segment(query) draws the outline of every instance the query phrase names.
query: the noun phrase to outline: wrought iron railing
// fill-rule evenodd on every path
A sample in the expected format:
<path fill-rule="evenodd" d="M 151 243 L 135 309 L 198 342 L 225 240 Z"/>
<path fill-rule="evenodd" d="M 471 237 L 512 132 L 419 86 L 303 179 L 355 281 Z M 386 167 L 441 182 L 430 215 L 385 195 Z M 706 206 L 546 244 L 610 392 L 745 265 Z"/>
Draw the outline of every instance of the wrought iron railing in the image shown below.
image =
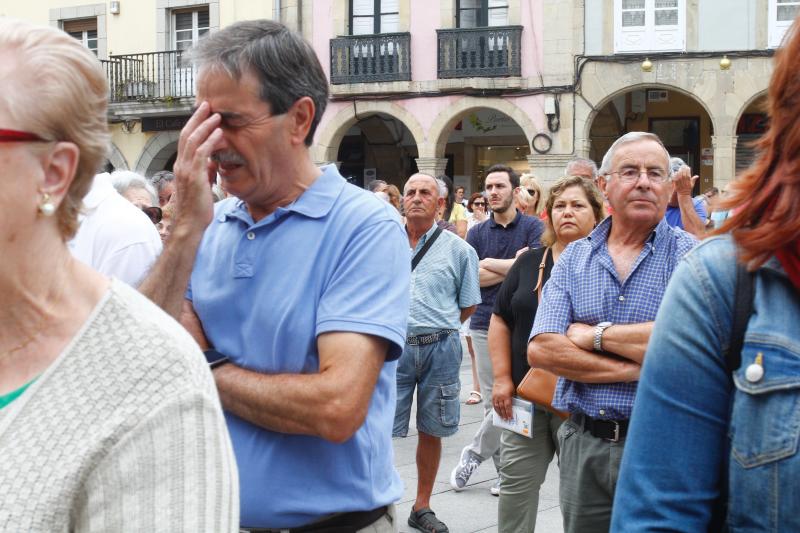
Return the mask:
<path fill-rule="evenodd" d="M 381 34 L 339 37 L 330 40 L 330 75 L 332 84 L 343 84 L 367 82 L 406 81 L 411 80 L 410 43 L 410 33 L 386 33 Z"/>
<path fill-rule="evenodd" d="M 447 29 L 437 30 L 438 42 L 438 78 L 486 77 L 521 76 L 521 40 L 522 26 L 494 27 Z"/>
<path fill-rule="evenodd" d="M 138 101 L 148 101 L 169 100 L 194 96 L 194 85 L 195 71 L 181 50 L 109 56 L 108 60 L 102 60 L 109 84 L 111 103 Z"/>

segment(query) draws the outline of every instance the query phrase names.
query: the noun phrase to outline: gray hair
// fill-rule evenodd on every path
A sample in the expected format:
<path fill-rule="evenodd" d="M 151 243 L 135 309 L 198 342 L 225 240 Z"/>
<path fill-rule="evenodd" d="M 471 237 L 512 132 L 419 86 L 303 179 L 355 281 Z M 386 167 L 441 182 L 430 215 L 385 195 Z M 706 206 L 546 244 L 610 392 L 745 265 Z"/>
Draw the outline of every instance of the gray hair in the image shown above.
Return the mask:
<path fill-rule="evenodd" d="M 328 82 L 316 54 L 310 44 L 299 35 L 278 22 L 267 20 L 255 20 L 238 22 L 202 38 L 190 53 L 197 70 L 207 67 L 220 68 L 237 82 L 245 72 L 250 71 L 256 76 L 260 84 L 260 98 L 270 105 L 272 115 L 285 114 L 299 98 L 308 97 L 314 102 L 315 112 L 305 143 L 309 147 L 328 101 Z"/>
<path fill-rule="evenodd" d="M 663 143 L 657 135 L 647 132 L 634 131 L 626 134 L 617 139 L 611 146 L 606 153 L 603 158 L 601 166 L 598 172 L 600 175 L 609 176 L 611 171 L 611 162 L 616 151 L 619 147 L 625 144 L 646 140 L 655 142 L 661 146 L 665 153 L 665 157 L 669 163 L 670 156 Z M 667 171 L 672 175 L 668 168 Z"/>
<path fill-rule="evenodd" d="M 579 157 L 575 157 L 569 161 L 565 167 L 564 173 L 566 177 L 573 174 L 568 170 L 574 165 L 581 165 L 585 166 L 589 168 L 591 172 L 591 178 L 594 179 L 598 176 L 598 168 L 595 162 L 589 158 Z"/>
<path fill-rule="evenodd" d="M 156 191 L 160 193 L 165 187 L 169 183 L 175 180 L 175 176 L 172 172 L 165 170 L 154 173 L 149 180 L 151 184 L 155 187 Z"/>
<path fill-rule="evenodd" d="M 430 178 L 436 182 L 437 188 L 437 192 L 440 197 L 446 197 L 446 186 L 443 181 L 429 174 L 422 172 L 418 172 L 411 175 L 406 181 L 403 186 L 403 193 L 405 193 L 405 190 L 410 179 L 415 176 L 424 176 Z M 442 188 L 444 184 L 444 189 Z M 445 194 L 442 192 L 445 191 Z"/>
<path fill-rule="evenodd" d="M 442 198 L 447 198 L 448 194 L 448 189 L 447 185 L 444 180 L 441 180 L 443 179 L 436 177 L 438 178 L 434 178 L 437 184 L 439 196 Z"/>
<path fill-rule="evenodd" d="M 111 180 L 112 184 L 119 194 L 123 195 L 130 189 L 143 189 L 150 195 L 152 205 L 159 206 L 158 197 L 155 189 L 146 178 L 134 172 L 125 170 L 118 170 L 111 173 Z"/>
<path fill-rule="evenodd" d="M 669 171 L 671 176 L 678 172 L 679 169 L 686 164 L 681 158 L 677 157 L 671 157 L 669 161 Z"/>

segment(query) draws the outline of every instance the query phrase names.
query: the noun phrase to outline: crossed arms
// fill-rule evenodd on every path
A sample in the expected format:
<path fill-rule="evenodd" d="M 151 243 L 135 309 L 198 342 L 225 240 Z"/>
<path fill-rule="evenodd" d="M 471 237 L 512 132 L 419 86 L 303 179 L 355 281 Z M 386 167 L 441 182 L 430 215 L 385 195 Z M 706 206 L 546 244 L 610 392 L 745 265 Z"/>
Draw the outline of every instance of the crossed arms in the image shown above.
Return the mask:
<path fill-rule="evenodd" d="M 541 368 L 571 380 L 587 383 L 629 382 L 638 380 L 641 367 L 649 338 L 652 331 L 653 321 L 635 324 L 613 325 L 604 331 L 602 339 L 604 353 L 593 352 L 594 327 L 584 324 L 572 323 L 565 334 L 543 333 L 533 338 L 528 345 L 528 361 L 531 366 Z"/>

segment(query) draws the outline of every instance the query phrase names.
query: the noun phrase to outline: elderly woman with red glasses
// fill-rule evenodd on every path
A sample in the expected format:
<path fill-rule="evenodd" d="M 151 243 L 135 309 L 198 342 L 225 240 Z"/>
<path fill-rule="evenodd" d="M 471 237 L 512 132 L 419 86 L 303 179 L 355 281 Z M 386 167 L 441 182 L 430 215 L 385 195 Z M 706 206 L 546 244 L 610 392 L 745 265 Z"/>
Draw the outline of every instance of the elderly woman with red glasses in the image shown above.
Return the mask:
<path fill-rule="evenodd" d="M 0 167 L 4 175 L 0 214 L 3 237 L 0 241 L 0 292 L 3 296 L 0 323 L 0 484 L 4 488 L 0 513 L 1 531 L 143 531 L 148 530 L 238 531 L 238 481 L 231 447 L 213 381 L 203 356 L 191 337 L 171 318 L 127 285 L 99 274 L 72 257 L 65 243 L 75 232 L 81 202 L 108 149 L 107 102 L 108 86 L 99 61 L 77 41 L 57 29 L 0 18 Z"/>

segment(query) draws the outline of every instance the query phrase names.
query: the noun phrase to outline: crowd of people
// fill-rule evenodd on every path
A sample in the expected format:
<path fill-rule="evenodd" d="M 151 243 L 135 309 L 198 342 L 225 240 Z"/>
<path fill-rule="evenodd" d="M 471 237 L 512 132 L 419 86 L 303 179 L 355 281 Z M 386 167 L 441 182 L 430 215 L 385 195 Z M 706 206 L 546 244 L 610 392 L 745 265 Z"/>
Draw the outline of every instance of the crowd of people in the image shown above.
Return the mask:
<path fill-rule="evenodd" d="M 556 453 L 564 530 L 570 533 L 617 531 L 800 531 L 794 482 L 800 470 L 797 322 L 800 312 L 800 165 L 796 157 L 799 75 L 792 66 L 800 50 L 800 33 L 795 31 L 777 54 L 769 96 L 770 125 L 756 163 L 738 180 L 693 198 L 697 176 L 652 133 L 630 132 L 615 140 L 597 167 L 591 159 L 575 158 L 547 191 L 535 177 L 500 163 L 486 169 L 481 191 L 470 194 L 447 177 L 416 173 L 396 185 L 375 179 L 365 191 L 346 182 L 334 165 L 318 168 L 308 151 L 328 99 L 327 79 L 311 45 L 276 21 L 241 21 L 204 37 L 191 52 L 197 83 L 196 108 L 181 133 L 174 169 L 146 177 L 125 171 L 98 173 L 108 147 L 107 82 L 97 58 L 80 43 L 57 29 L 0 18 L 0 159 L 9 181 L 0 199 L 3 209 L 0 335 L 0 529 L 7 531 L 396 532 L 396 508 L 404 488 L 393 463 L 392 438 L 406 438 L 415 404 L 417 485 L 408 525 L 423 532 L 446 533 L 448 526 L 430 507 L 444 439 L 459 431 L 463 339 L 472 362 L 473 382 L 466 404 L 482 404 L 482 422 L 449 474 L 454 491 L 465 491 L 474 472 L 489 459 L 496 472 L 500 532 L 535 531 L 540 487 Z M 535 381 L 531 427 L 521 432 L 500 427 L 513 418 L 526 383 Z"/>

